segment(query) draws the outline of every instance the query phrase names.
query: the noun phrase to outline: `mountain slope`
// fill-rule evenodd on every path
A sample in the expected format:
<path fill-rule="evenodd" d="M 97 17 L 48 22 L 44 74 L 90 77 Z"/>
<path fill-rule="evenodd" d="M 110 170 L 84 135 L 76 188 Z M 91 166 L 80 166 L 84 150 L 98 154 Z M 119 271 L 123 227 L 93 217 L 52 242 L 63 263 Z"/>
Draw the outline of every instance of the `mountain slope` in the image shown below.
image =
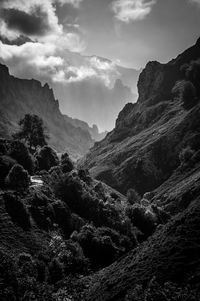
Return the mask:
<path fill-rule="evenodd" d="M 177 80 L 183 79 L 181 67 L 194 61 L 197 61 L 200 57 L 200 39 L 196 44 L 184 52 L 175 59 L 166 64 L 161 64 L 157 62 L 149 62 L 146 67 L 139 76 L 138 87 L 139 98 L 136 104 L 128 103 L 119 114 L 114 130 L 108 134 L 104 140 L 94 146 L 82 161 L 81 165 L 90 169 L 92 175 L 124 193 L 130 188 L 133 187 L 141 194 L 156 188 L 170 177 L 175 169 L 180 165 L 179 154 L 182 149 L 188 145 L 197 149 L 198 145 L 194 146 L 194 141 L 199 139 L 199 126 L 200 108 L 198 104 L 192 108 L 186 110 L 183 106 L 181 97 L 174 97 L 171 92 Z"/>
<path fill-rule="evenodd" d="M 18 79 L 10 75 L 7 67 L 3 65 L 0 65 L 0 76 L 1 80 L 0 85 L 0 105 L 1 127 L 1 131 L 0 133 L 1 137 L 9 137 L 12 133 L 16 131 L 18 121 L 27 113 L 36 114 L 40 116 L 43 119 L 50 138 L 49 144 L 59 152 L 68 151 L 74 158 L 78 158 L 87 152 L 92 145 L 93 141 L 88 131 L 75 127 L 70 123 L 66 121 L 64 115 L 62 115 L 59 109 L 59 104 L 57 100 L 56 101 L 52 90 L 46 83 L 43 87 L 39 81 L 33 80 Z"/>

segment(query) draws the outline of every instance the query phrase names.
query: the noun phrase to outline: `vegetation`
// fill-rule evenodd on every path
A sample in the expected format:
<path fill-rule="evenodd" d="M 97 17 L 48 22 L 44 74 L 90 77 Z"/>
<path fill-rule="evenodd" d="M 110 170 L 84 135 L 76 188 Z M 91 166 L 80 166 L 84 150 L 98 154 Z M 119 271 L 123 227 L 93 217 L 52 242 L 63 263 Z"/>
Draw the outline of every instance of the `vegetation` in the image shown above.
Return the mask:
<path fill-rule="evenodd" d="M 29 177 L 28 173 L 21 165 L 17 164 L 15 164 L 11 169 L 8 174 L 5 181 L 7 186 L 10 188 L 17 190 L 23 190 L 27 188 L 28 188 L 30 180 Z"/>
<path fill-rule="evenodd" d="M 41 172 L 41 170 L 45 170 L 47 171 L 51 169 L 53 167 L 58 165 L 59 164 L 59 160 L 56 153 L 51 147 L 47 146 L 43 146 L 35 155 L 35 157 L 37 161 L 38 168 Z"/>
<path fill-rule="evenodd" d="M 27 144 L 31 153 L 33 153 L 38 149 L 36 148 L 41 147 L 47 144 L 46 140 L 47 140 L 48 137 L 46 133 L 45 134 L 45 129 L 43 121 L 40 117 L 36 115 L 27 114 L 19 121 L 20 131 L 16 133 L 12 136 L 16 139 L 24 140 Z"/>
<path fill-rule="evenodd" d="M 18 163 L 19 164 L 23 166 L 25 170 L 26 170 L 30 173 L 28 174 L 32 174 L 34 170 L 34 160 L 32 156 L 29 152 L 27 146 L 22 142 L 18 140 L 15 140 L 11 142 L 9 146 L 8 155 L 17 161 Z"/>
<path fill-rule="evenodd" d="M 174 96 L 179 98 L 183 102 L 183 106 L 185 109 L 189 109 L 195 105 L 196 103 L 196 91 L 195 87 L 191 81 L 182 80 L 177 82 L 172 90 L 172 92 L 174 95 Z"/>

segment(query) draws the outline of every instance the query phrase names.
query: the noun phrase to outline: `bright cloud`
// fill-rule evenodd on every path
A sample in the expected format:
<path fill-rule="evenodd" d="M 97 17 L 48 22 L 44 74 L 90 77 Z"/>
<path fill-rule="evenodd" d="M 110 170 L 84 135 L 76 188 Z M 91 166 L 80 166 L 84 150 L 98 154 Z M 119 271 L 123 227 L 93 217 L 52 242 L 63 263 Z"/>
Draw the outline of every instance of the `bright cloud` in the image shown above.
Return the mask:
<path fill-rule="evenodd" d="M 115 0 L 112 4 L 111 6 L 116 18 L 121 21 L 127 23 L 133 21 L 141 20 L 145 18 L 151 11 L 152 7 L 156 2 L 156 0 L 147 0 L 149 1 L 141 0 Z"/>
<path fill-rule="evenodd" d="M 86 46 L 81 36 L 78 25 L 75 33 L 68 25 L 68 29 L 62 24 L 60 24 L 56 11 L 55 5 L 63 5 L 67 4 L 72 6 L 77 9 L 83 0 L 4 0 L 0 0 L 1 17 L 0 26 L 0 35 L 4 37 L 11 42 L 11 45 L 4 42 L 0 42 L 0 59 L 11 68 L 14 74 L 23 74 L 23 69 L 27 77 L 33 77 L 51 82 L 73 83 L 91 79 L 95 79 L 104 83 L 107 87 L 111 87 L 117 76 L 116 66 L 113 62 L 99 58 L 95 56 L 91 57 L 86 57 L 78 55 L 84 51 Z M 21 37 L 24 41 L 21 45 L 16 45 L 15 40 Z M 75 61 L 71 58 L 75 55 Z M 70 21 L 76 21 L 77 25 L 77 19 Z"/>

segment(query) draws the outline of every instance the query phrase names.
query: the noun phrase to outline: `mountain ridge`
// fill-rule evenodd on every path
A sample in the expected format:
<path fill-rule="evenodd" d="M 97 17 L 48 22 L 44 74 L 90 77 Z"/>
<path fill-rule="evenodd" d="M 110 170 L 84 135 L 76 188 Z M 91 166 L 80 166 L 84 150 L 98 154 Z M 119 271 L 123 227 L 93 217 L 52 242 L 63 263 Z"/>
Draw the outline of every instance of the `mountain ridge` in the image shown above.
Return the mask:
<path fill-rule="evenodd" d="M 55 99 L 53 91 L 47 83 L 43 87 L 39 80 L 19 79 L 9 74 L 9 70 L 6 66 L 1 64 L 0 67 L 1 82 L 0 87 L 0 92 L 1 132 L 1 136 L 4 137 L 9 138 L 11 134 L 15 132 L 18 126 L 18 122 L 25 114 L 29 113 L 38 115 L 43 119 L 48 131 L 50 138 L 50 145 L 59 152 L 68 151 L 74 158 L 78 158 L 88 151 L 88 149 L 92 146 L 93 141 L 89 133 L 85 130 L 73 126 L 73 125 L 66 121 L 59 108 L 59 102 Z"/>
<path fill-rule="evenodd" d="M 173 96 L 171 91 L 176 82 L 182 79 L 181 66 L 189 63 L 200 58 L 200 44 L 198 40 L 196 44 L 185 51 L 175 59 L 166 64 L 161 64 L 157 62 L 149 62 L 146 67 L 140 74 L 138 82 L 138 91 L 139 95 L 137 103 L 130 103 L 125 106 L 119 114 L 116 122 L 114 130 L 107 134 L 106 138 L 100 142 L 94 144 L 90 151 L 83 160 L 81 160 L 80 165 L 90 169 L 92 175 L 125 194 L 129 188 L 134 188 L 142 194 L 149 190 L 153 190 L 168 178 L 179 163 L 179 153 L 182 147 L 188 143 L 187 131 L 194 129 L 195 120 L 191 119 L 192 111 L 184 109 L 181 101 Z M 193 109 L 194 118 L 199 118 L 198 106 Z M 162 160 L 159 157 L 159 153 L 164 154 Z M 166 160 L 170 164 L 165 164 Z M 171 143 L 171 147 L 167 145 Z"/>

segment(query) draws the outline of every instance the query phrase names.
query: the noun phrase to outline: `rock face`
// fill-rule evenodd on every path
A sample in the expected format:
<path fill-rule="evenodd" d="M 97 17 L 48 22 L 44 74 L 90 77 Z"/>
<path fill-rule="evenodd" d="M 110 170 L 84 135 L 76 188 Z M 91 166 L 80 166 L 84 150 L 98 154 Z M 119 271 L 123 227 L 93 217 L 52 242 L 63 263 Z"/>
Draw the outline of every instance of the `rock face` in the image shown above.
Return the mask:
<path fill-rule="evenodd" d="M 87 122 L 74 118 L 68 117 L 70 116 L 65 115 L 65 117 L 66 121 L 70 123 L 77 128 L 80 128 L 84 130 L 89 132 L 91 136 L 94 141 L 99 141 L 106 137 L 107 132 L 108 133 L 107 131 L 101 132 L 99 132 L 98 126 L 94 124 L 92 125 L 94 126 L 90 127 Z"/>
<path fill-rule="evenodd" d="M 64 118 L 66 117 L 60 113 L 58 100 L 55 100 L 53 90 L 46 83 L 43 87 L 39 81 L 33 80 L 18 79 L 10 75 L 7 67 L 0 64 L 0 76 L 1 80 L 0 85 L 0 136 L 8 138 L 13 133 L 16 131 L 18 122 L 25 114 L 29 113 L 38 115 L 43 119 L 49 135 L 50 137 L 49 143 L 56 151 L 61 152 L 68 151 L 75 158 L 79 158 L 88 151 L 93 144 L 93 141 L 88 131 L 74 126 Z"/>
<path fill-rule="evenodd" d="M 184 109 L 182 103 L 181 98 L 175 98 L 172 94 L 172 89 L 177 81 L 183 78 L 181 67 L 192 62 L 200 59 L 200 44 L 198 40 L 196 44 L 181 54 L 175 59 L 166 64 L 161 64 L 157 62 L 149 62 L 139 76 L 138 87 L 139 98 L 136 104 L 130 103 L 125 106 L 123 110 L 119 113 L 114 130 L 106 135 L 105 139 L 95 145 L 80 163 L 81 165 L 90 169 L 92 175 L 124 193 L 130 188 L 134 188 L 141 194 L 156 188 L 167 180 L 180 163 L 179 158 L 179 154 L 181 149 L 190 144 L 191 139 L 195 139 L 200 131 L 200 126 L 198 121 L 200 117 L 200 108 L 198 104 L 189 110 Z"/>

